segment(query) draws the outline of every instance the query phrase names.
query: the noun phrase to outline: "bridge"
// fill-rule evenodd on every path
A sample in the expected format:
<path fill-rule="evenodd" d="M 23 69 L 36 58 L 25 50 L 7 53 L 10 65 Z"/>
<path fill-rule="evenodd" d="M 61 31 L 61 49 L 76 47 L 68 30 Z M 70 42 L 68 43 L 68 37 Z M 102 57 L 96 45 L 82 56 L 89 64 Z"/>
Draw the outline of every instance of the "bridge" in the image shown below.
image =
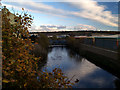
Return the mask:
<path fill-rule="evenodd" d="M 68 45 L 49 45 L 50 49 L 52 47 L 64 47 Z"/>
<path fill-rule="evenodd" d="M 67 35 L 74 36 L 78 36 L 83 35 L 81 36 L 85 35 L 84 36 L 88 35 L 86 36 L 97 35 L 103 35 L 101 34 L 107 35 L 111 35 L 120 34 L 120 31 L 61 31 L 57 32 L 29 32 L 30 35 L 37 35 L 41 33 L 42 33 L 48 36 L 59 35 Z"/>

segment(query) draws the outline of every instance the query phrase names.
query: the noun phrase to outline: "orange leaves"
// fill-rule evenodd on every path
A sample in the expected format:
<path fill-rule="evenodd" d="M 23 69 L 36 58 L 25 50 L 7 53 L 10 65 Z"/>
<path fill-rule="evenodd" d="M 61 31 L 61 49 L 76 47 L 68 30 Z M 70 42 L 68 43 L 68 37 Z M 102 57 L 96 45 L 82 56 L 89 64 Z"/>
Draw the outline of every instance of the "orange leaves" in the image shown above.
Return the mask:
<path fill-rule="evenodd" d="M 46 79 L 48 79 L 47 75 L 45 78 Z"/>
<path fill-rule="evenodd" d="M 25 83 L 24 86 L 25 88 L 27 85 L 27 83 Z"/>
<path fill-rule="evenodd" d="M 15 73 L 13 72 L 15 71 L 11 71 L 11 74 Z"/>
<path fill-rule="evenodd" d="M 38 60 L 38 58 L 33 58 L 36 60 Z"/>
<path fill-rule="evenodd" d="M 29 17 L 25 17 L 24 20 L 30 19 L 29 18 Z"/>
<path fill-rule="evenodd" d="M 59 76 L 62 74 L 58 73 L 58 77 Z"/>
<path fill-rule="evenodd" d="M 43 86 L 44 84 L 44 88 L 70 88 L 72 84 L 69 79 L 68 81 L 67 78 L 67 77 L 63 75 L 61 69 L 57 68 L 53 69 L 53 71 L 48 73 L 47 71 L 43 72 L 41 70 L 41 73 L 39 75 L 40 79 L 39 77 L 40 83 L 42 83 Z"/>
<path fill-rule="evenodd" d="M 21 9 L 24 10 L 24 8 Z"/>

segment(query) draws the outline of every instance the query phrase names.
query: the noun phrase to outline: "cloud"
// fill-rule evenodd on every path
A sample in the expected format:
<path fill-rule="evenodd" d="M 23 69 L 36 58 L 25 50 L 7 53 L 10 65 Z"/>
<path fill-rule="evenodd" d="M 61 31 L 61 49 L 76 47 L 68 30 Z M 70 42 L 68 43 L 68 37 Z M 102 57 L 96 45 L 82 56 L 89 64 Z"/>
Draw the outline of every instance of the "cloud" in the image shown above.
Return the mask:
<path fill-rule="evenodd" d="M 61 17 L 62 17 L 66 18 L 65 17 L 69 18 L 73 16 L 77 17 L 75 18 L 80 17 L 85 18 L 91 20 L 93 20 L 99 22 L 108 26 L 118 27 L 118 17 L 111 15 L 113 14 L 109 11 L 105 11 L 105 6 L 101 5 L 97 5 L 99 4 L 97 2 L 92 0 L 88 0 L 84 1 L 78 0 L 80 2 L 69 2 L 69 0 L 63 0 L 67 3 L 74 7 L 79 9 L 79 11 L 69 11 L 61 9 L 56 8 L 50 5 L 47 5 L 42 3 L 32 2 L 34 1 L 27 2 L 27 4 L 24 2 L 18 2 L 20 3 L 16 2 L 13 6 L 11 3 L 7 4 L 2 4 L 8 6 L 8 7 L 12 6 L 16 8 L 14 9 L 19 9 L 23 7 L 24 8 L 29 11 L 36 13 L 38 13 L 50 15 Z"/>
<path fill-rule="evenodd" d="M 66 31 L 66 26 L 58 25 L 46 24 L 47 25 L 43 25 L 37 26 L 33 25 L 29 30 L 31 32 L 47 32 L 58 31 L 62 31 L 62 30 Z"/>
<path fill-rule="evenodd" d="M 28 30 L 31 32 L 48 32 L 61 31 L 75 31 L 88 30 L 86 31 L 91 30 L 96 30 L 96 28 L 90 25 L 79 24 L 75 26 L 70 26 L 56 25 L 49 24 L 46 24 L 38 26 L 32 25 L 32 27 Z"/>
<path fill-rule="evenodd" d="M 69 2 L 69 4 L 79 9 L 82 9 L 82 11 L 78 12 L 72 12 L 71 14 L 75 15 L 76 16 L 85 18 L 93 20 L 99 22 L 103 23 L 103 24 L 115 27 L 119 26 L 118 25 L 117 21 L 118 23 L 118 18 L 112 15 L 113 14 L 109 11 L 105 11 L 105 9 L 106 7 L 102 5 L 97 5 L 99 4 L 95 1 L 91 0 L 87 0 L 79 3 L 73 2 Z"/>
<path fill-rule="evenodd" d="M 44 3 L 37 3 L 30 1 L 32 2 L 25 2 L 27 3 L 23 2 L 21 2 L 17 3 L 19 2 L 14 2 L 13 5 L 10 3 L 6 4 L 2 4 L 3 6 L 12 7 L 13 7 L 18 10 L 22 10 L 20 9 L 23 8 L 26 10 L 30 11 L 34 13 L 38 13 L 52 15 L 60 17 L 67 17 L 66 13 L 67 14 L 69 14 L 69 12 L 67 13 L 68 12 L 61 9 L 57 9 L 52 6 L 43 4 Z"/>
<path fill-rule="evenodd" d="M 62 0 L 34 0 L 34 2 L 79 2 L 84 0 L 75 0 L 77 1 L 73 0 L 66 0 L 68 1 Z M 30 0 L 4 0 L 4 2 L 17 2 L 15 1 L 20 2 L 27 2 L 25 1 L 30 2 L 32 1 Z M 119 2 L 119 0 L 95 0 L 93 1 L 102 2 Z"/>
<path fill-rule="evenodd" d="M 76 28 L 74 29 L 81 30 L 96 30 L 96 27 L 89 25 L 79 24 L 73 28 Z"/>

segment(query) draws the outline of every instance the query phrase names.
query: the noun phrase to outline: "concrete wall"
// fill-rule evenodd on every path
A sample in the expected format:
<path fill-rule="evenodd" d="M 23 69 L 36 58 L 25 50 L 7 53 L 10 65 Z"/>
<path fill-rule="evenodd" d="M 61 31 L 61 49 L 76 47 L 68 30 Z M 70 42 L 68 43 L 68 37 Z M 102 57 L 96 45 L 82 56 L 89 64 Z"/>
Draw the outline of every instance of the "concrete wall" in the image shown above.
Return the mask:
<path fill-rule="evenodd" d="M 117 45 L 117 38 L 95 38 L 95 41 L 93 42 L 93 38 L 85 38 L 83 42 L 84 44 L 87 44 L 87 45 L 93 45 L 97 47 L 100 47 L 101 48 L 109 49 L 109 50 L 117 51 L 118 48 L 118 45 L 120 45 L 120 43 L 118 43 L 118 45 Z M 119 42 L 120 42 L 120 41 Z"/>
<path fill-rule="evenodd" d="M 118 60 L 118 52 L 114 51 L 101 48 L 90 45 L 81 44 L 81 46 L 80 46 L 83 51 L 88 51 L 92 53 L 99 54 L 97 55 L 102 55 L 109 58 L 116 60 Z"/>
<path fill-rule="evenodd" d="M 81 50 L 81 54 L 82 56 L 82 53 L 85 58 L 93 63 L 98 66 L 111 73 L 119 78 L 120 78 L 120 53 L 118 53 L 118 52 L 105 49 L 89 45 L 81 44 L 79 50 L 80 52 Z"/>

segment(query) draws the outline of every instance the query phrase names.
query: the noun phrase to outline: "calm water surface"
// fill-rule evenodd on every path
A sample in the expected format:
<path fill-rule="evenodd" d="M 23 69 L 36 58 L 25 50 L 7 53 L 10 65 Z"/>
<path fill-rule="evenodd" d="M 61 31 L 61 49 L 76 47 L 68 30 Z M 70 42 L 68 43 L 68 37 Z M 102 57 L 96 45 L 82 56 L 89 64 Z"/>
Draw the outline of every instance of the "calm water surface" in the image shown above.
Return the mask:
<path fill-rule="evenodd" d="M 104 70 L 98 67 L 94 64 L 88 61 L 87 59 L 83 58 L 80 56 L 72 52 L 68 49 L 64 47 L 55 47 L 53 48 L 52 48 L 48 54 L 48 58 L 46 62 L 46 63 L 43 68 L 45 68 L 49 71 L 50 71 L 55 68 L 58 67 L 56 68 L 61 68 L 62 70 L 66 75 L 68 77 L 71 79 L 73 77 L 72 81 L 76 81 L 74 80 L 79 79 L 79 82 L 72 87 L 76 88 L 74 87 L 81 88 L 114 88 L 116 87 L 114 82 L 117 78 L 111 74 Z"/>

